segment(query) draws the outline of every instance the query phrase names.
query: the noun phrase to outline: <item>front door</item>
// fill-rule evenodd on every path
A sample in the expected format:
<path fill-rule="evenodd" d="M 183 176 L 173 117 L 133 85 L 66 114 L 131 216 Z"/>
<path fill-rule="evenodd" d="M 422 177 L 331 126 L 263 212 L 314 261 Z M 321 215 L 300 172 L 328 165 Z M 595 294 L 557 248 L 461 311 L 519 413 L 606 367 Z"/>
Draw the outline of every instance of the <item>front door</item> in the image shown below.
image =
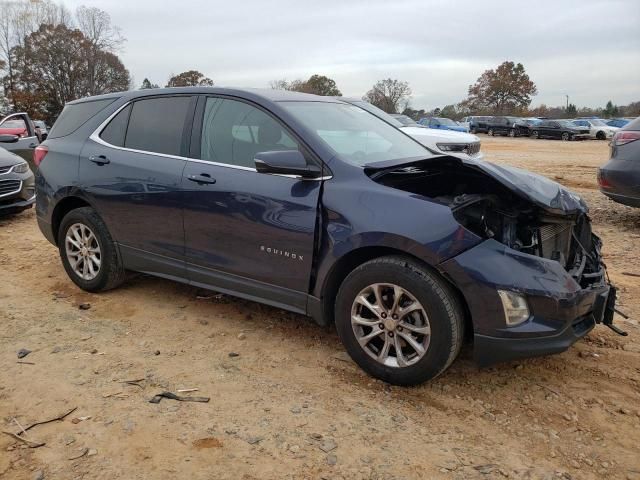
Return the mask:
<path fill-rule="evenodd" d="M 181 187 L 182 175 L 186 162 L 183 139 L 187 117 L 192 114 L 196 96 L 162 96 L 137 100 L 123 108 L 98 135 L 88 139 L 82 151 L 80 161 L 80 182 L 115 239 L 129 268 L 175 277 L 186 277 L 184 266 L 184 241 Z"/>
<path fill-rule="evenodd" d="M 303 149 L 290 131 L 267 112 L 249 103 L 225 98 L 202 97 L 196 115 L 196 123 L 202 123 L 201 134 L 193 137 L 191 155 L 201 159 L 187 162 L 182 183 L 184 194 L 184 221 L 187 267 L 192 284 L 208 286 L 253 298 L 267 299 L 272 304 L 304 312 L 310 279 L 321 182 L 259 173 L 254 168 L 254 157 L 257 152 Z"/>
<path fill-rule="evenodd" d="M 33 152 L 39 141 L 35 131 L 35 128 L 28 115 L 23 113 L 9 115 L 0 121 L 0 134 L 5 134 L 16 135 L 20 138 L 15 142 L 7 143 L 1 143 L 0 147 L 20 156 L 28 162 L 32 170 L 35 171 L 35 166 L 33 163 Z"/>

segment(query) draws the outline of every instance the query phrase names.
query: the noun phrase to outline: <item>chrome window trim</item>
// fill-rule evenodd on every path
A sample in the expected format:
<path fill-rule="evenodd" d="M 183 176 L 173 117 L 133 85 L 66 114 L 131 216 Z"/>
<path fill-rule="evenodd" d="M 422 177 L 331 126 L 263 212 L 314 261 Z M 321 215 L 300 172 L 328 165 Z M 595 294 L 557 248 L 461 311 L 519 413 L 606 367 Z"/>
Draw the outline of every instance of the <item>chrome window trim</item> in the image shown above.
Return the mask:
<path fill-rule="evenodd" d="M 0 198 L 2 198 L 8 196 L 13 195 L 20 192 L 21 191 L 23 186 L 23 183 L 20 179 L 19 181 L 19 185 L 17 190 L 10 192 L 2 194 L 0 194 Z M 0 183 L 2 183 L 12 181 L 17 181 L 15 180 L 2 180 Z"/>
<path fill-rule="evenodd" d="M 98 126 L 89 137 L 89 139 L 103 146 L 117 150 L 174 159 L 179 160 L 183 160 L 194 163 L 199 163 L 240 170 L 248 171 L 258 173 L 255 168 L 234 165 L 198 159 L 176 155 L 166 154 L 158 152 L 145 151 L 123 147 L 113 145 L 103 140 L 100 135 L 109 122 L 121 111 L 134 102 L 136 100 L 130 100 L 121 106 Z M 321 181 L 331 179 L 332 175 L 316 178 L 305 178 L 304 181 Z M 272 174 L 272 175 L 290 178 L 303 179 L 299 176 L 283 174 Z"/>

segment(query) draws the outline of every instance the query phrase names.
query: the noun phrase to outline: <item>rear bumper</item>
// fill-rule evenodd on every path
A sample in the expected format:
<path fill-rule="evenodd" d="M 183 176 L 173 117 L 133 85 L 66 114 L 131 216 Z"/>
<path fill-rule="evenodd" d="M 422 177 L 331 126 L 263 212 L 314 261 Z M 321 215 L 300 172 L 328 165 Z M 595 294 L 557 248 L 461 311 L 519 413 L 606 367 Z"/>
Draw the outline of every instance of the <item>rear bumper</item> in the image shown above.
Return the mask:
<path fill-rule="evenodd" d="M 640 197 L 633 197 L 616 193 L 602 189 L 601 188 L 601 192 L 605 195 L 618 203 L 632 207 L 640 208 Z"/>

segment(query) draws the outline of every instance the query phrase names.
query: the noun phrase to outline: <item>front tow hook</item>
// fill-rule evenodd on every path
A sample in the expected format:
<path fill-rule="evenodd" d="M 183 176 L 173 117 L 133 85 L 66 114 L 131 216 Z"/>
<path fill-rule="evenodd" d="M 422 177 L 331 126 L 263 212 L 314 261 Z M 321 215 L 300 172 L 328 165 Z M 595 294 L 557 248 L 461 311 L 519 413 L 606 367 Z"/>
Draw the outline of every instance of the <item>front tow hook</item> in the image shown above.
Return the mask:
<path fill-rule="evenodd" d="M 605 321 L 604 324 L 616 333 L 622 336 L 628 336 L 628 332 L 625 331 L 621 329 L 615 325 L 613 325 L 612 320 L 609 322 Z M 629 316 L 625 314 L 616 308 L 614 306 L 612 309 L 613 312 L 617 313 L 626 320 L 628 320 Z"/>

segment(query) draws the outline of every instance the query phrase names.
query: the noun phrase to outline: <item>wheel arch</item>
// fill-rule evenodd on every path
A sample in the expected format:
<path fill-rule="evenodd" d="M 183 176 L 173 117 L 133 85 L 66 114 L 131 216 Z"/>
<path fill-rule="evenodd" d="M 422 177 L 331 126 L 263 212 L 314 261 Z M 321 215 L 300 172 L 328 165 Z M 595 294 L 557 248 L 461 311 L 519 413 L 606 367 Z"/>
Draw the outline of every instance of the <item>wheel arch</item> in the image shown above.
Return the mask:
<path fill-rule="evenodd" d="M 334 306 L 338 291 L 345 278 L 357 267 L 373 259 L 386 256 L 394 256 L 403 257 L 415 264 L 435 274 L 450 286 L 457 297 L 464 312 L 464 326 L 466 335 L 472 334 L 474 330 L 468 305 L 464 296 L 461 291 L 449 277 L 439 270 L 418 257 L 406 251 L 386 246 L 364 246 L 351 250 L 336 260 L 322 282 L 320 291 L 323 293 L 321 299 L 323 324 L 330 325 L 335 322 Z"/>
<path fill-rule="evenodd" d="M 92 207 L 92 205 L 85 199 L 79 196 L 67 196 L 59 201 L 54 208 L 51 218 L 51 228 L 53 233 L 53 237 L 57 245 L 59 230 L 62 220 L 70 211 L 84 207 Z"/>

